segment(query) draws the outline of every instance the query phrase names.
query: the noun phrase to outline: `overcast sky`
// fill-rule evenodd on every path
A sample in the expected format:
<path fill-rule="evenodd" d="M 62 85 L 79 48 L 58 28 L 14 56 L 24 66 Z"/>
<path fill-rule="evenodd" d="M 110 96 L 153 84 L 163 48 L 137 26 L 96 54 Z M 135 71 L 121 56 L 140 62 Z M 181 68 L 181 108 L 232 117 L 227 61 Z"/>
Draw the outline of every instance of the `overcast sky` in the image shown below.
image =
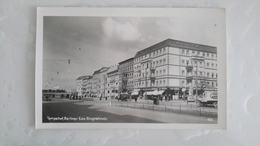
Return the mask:
<path fill-rule="evenodd" d="M 216 46 L 217 23 L 211 17 L 213 16 L 197 17 L 191 16 L 187 18 L 179 17 L 151 18 L 144 17 L 140 18 L 134 17 L 129 18 L 115 17 L 76 17 L 44 16 L 43 51 L 43 89 L 64 89 L 68 91 L 75 88 L 77 77 L 84 75 L 92 75 L 94 71 L 99 69 L 102 67 L 108 67 L 134 56 L 136 52 L 169 38 L 179 40 L 213 46 Z M 68 62 L 70 59 L 70 65 Z"/>

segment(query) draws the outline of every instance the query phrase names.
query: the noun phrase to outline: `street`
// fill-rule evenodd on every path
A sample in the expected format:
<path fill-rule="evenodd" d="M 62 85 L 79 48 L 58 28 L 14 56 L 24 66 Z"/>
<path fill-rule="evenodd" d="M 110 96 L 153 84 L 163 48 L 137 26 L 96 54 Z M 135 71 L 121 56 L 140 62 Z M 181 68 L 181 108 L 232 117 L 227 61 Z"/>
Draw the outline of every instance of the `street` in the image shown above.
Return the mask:
<path fill-rule="evenodd" d="M 115 106 L 111 104 L 117 101 L 110 102 L 110 100 L 106 100 L 82 101 L 76 101 L 65 99 L 57 99 L 53 98 L 52 101 L 43 101 L 43 123 L 49 122 L 53 122 L 64 123 L 64 122 L 71 123 L 76 123 L 81 122 L 86 123 L 90 122 L 101 123 L 191 123 L 204 123 L 213 124 L 217 123 L 217 118 L 196 116 L 184 114 L 179 114 L 171 112 L 166 112 L 158 110 L 153 110 L 138 108 L 134 108 L 122 106 Z M 129 104 L 130 104 L 135 102 L 130 101 Z M 140 100 L 139 103 L 143 103 Z M 125 104 L 126 102 L 120 102 Z"/>

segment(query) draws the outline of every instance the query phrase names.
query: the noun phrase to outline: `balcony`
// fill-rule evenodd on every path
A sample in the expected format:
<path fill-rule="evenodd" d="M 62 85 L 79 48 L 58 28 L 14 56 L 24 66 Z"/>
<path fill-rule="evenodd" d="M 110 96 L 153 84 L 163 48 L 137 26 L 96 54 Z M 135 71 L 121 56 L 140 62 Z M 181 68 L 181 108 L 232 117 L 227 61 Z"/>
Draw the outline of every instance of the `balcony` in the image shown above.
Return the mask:
<path fill-rule="evenodd" d="M 151 83 L 154 83 L 156 78 L 157 77 L 150 77 Z"/>
<path fill-rule="evenodd" d="M 155 73 L 155 69 L 156 71 L 155 67 L 151 67 L 150 69 L 151 73 Z"/>
<path fill-rule="evenodd" d="M 186 68 L 187 72 L 191 72 L 193 70 L 193 66 L 191 66 L 187 65 Z"/>
<path fill-rule="evenodd" d="M 193 78 L 193 76 L 187 76 L 186 79 L 188 83 L 192 82 Z"/>

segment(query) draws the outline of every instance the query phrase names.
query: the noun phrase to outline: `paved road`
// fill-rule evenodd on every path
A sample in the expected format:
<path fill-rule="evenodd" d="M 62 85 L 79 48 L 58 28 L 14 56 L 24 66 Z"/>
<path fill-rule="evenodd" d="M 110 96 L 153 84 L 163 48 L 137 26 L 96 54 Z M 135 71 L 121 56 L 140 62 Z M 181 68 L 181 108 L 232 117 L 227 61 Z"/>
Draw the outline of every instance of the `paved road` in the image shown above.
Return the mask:
<path fill-rule="evenodd" d="M 200 117 L 196 116 L 184 115 L 177 114 L 158 111 L 138 109 L 139 108 L 128 108 L 117 106 L 110 106 L 107 101 L 96 101 L 98 100 L 90 101 L 72 101 L 65 99 L 55 99 L 52 101 L 43 103 L 43 122 L 81 122 L 110 123 L 216 123 L 217 119 L 215 118 Z"/>

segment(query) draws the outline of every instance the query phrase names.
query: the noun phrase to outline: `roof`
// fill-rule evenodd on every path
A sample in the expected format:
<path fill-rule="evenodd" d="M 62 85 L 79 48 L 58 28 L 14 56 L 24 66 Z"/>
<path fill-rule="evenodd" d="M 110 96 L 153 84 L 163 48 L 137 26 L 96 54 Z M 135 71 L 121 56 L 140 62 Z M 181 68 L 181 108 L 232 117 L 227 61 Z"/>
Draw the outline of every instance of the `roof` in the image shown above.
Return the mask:
<path fill-rule="evenodd" d="M 88 75 L 84 75 L 79 77 L 75 80 L 82 80 L 89 79 L 93 76 Z"/>
<path fill-rule="evenodd" d="M 96 71 L 94 71 L 93 75 L 100 73 L 104 70 L 107 70 L 109 68 L 107 67 L 102 67 L 102 68 Z"/>
<path fill-rule="evenodd" d="M 177 40 L 169 39 L 167 39 L 154 45 L 137 52 L 134 58 L 142 56 L 146 54 L 162 48 L 168 46 L 176 47 L 186 49 L 200 51 L 208 52 L 213 53 L 217 53 L 217 48 L 213 46 L 210 46 L 199 44 L 188 42 L 181 41 Z"/>
<path fill-rule="evenodd" d="M 133 60 L 135 58 L 131 57 L 133 58 L 130 58 L 121 62 L 117 63 L 119 64 L 122 64 Z"/>
<path fill-rule="evenodd" d="M 114 70 L 110 72 L 107 73 L 108 75 L 111 74 L 118 72 L 118 69 Z"/>

